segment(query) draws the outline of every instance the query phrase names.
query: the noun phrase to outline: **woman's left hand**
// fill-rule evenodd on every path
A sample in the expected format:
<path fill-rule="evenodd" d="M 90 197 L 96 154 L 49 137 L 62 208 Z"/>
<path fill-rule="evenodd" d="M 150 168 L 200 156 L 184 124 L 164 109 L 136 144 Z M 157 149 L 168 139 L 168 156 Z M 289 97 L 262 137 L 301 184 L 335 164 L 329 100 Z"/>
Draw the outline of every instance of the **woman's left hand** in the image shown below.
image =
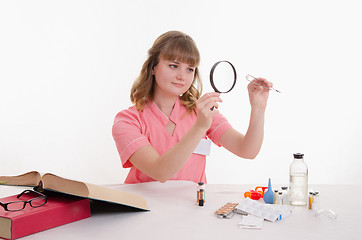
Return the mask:
<path fill-rule="evenodd" d="M 259 86 L 251 82 L 248 85 L 249 98 L 252 109 L 264 109 L 264 111 L 266 107 L 269 94 L 269 90 L 261 86 Z M 273 84 L 265 79 L 263 78 L 257 78 L 259 79 L 254 79 L 253 82 L 264 86 L 270 88 L 272 88 Z"/>

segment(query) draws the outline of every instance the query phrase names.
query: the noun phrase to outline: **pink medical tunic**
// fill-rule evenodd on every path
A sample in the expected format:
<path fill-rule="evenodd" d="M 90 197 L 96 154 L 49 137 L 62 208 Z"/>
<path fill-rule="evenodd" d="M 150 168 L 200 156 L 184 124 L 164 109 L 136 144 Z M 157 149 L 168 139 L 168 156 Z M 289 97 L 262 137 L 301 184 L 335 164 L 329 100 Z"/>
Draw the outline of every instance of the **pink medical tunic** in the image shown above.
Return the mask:
<path fill-rule="evenodd" d="M 154 102 L 148 103 L 142 112 L 138 111 L 135 106 L 129 108 L 118 113 L 115 118 L 113 126 L 112 132 L 121 161 L 124 168 L 131 168 L 124 183 L 137 183 L 155 181 L 132 165 L 129 159 L 136 151 L 144 146 L 150 145 L 161 155 L 170 149 L 181 140 L 181 139 L 195 123 L 197 119 L 196 111 L 189 113 L 184 105 L 183 106 L 178 98 L 169 118 L 160 110 Z M 206 156 L 204 155 L 193 153 L 180 171 L 171 178 L 171 180 L 186 180 L 196 182 L 207 182 L 205 174 Z M 218 114 L 213 117 L 212 125 L 203 138 L 212 140 L 215 144 L 219 146 L 219 140 L 225 131 L 231 128 L 231 126 L 227 119 L 220 114 Z M 167 131 L 165 127 L 170 120 L 175 123 L 175 127 L 172 137 Z"/>

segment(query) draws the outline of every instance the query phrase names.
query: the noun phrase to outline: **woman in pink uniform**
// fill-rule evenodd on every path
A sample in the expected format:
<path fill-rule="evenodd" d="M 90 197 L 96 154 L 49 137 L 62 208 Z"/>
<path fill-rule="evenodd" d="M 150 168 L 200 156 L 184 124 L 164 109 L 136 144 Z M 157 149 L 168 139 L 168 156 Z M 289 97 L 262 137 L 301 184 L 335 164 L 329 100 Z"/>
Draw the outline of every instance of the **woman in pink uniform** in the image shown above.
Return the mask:
<path fill-rule="evenodd" d="M 158 37 L 148 52 L 148 58 L 143 65 L 139 76 L 135 81 L 132 88 L 130 97 L 134 106 L 122 111 L 116 115 L 112 131 L 115 142 L 124 168 L 131 168 L 124 183 L 137 183 L 153 181 L 184 180 L 199 182 L 206 182 L 205 169 L 207 153 L 195 149 L 206 149 L 210 140 L 217 145 L 225 148 L 241 158 L 254 159 L 259 152 L 262 144 L 264 132 L 264 118 L 269 92 L 265 88 L 249 83 L 248 89 L 251 108 L 250 123 L 247 131 L 244 135 L 233 129 L 225 117 L 218 112 L 218 104 L 222 101 L 219 93 L 212 92 L 201 95 L 202 85 L 199 75 L 198 67 L 200 60 L 200 55 L 195 43 L 190 36 L 178 31 L 169 31 Z M 262 79 L 266 87 L 272 87 L 272 83 Z"/>

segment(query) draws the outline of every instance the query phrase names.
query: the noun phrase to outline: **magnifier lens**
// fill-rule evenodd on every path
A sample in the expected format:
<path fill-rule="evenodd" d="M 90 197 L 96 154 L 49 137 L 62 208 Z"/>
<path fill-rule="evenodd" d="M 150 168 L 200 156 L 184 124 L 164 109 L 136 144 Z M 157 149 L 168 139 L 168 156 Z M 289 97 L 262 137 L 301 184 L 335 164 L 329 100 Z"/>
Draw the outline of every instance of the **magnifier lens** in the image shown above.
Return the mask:
<path fill-rule="evenodd" d="M 216 87 L 220 92 L 226 92 L 230 89 L 234 82 L 234 73 L 232 68 L 231 65 L 225 62 L 222 62 L 218 64 L 218 65 L 215 69 L 213 74 L 213 78 L 214 84 Z"/>
<path fill-rule="evenodd" d="M 232 90 L 236 82 L 236 73 L 235 69 L 231 63 L 227 61 L 220 61 L 216 63 L 215 63 L 210 73 L 210 81 L 213 88 L 215 92 L 226 93 Z"/>

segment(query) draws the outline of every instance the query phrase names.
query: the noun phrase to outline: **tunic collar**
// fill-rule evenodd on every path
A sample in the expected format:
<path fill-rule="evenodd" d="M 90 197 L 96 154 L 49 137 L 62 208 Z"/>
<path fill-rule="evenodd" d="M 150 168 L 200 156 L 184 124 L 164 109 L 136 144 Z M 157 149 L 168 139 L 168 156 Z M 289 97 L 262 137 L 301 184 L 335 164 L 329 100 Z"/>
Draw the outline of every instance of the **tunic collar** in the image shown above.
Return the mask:
<path fill-rule="evenodd" d="M 154 101 L 152 102 L 151 107 L 150 105 L 152 111 L 160 120 L 165 127 L 169 121 L 171 121 L 176 124 L 179 122 L 180 117 L 184 114 L 185 110 L 184 111 L 185 107 L 181 104 L 179 97 L 178 96 L 175 103 L 169 119 L 159 108 Z"/>

